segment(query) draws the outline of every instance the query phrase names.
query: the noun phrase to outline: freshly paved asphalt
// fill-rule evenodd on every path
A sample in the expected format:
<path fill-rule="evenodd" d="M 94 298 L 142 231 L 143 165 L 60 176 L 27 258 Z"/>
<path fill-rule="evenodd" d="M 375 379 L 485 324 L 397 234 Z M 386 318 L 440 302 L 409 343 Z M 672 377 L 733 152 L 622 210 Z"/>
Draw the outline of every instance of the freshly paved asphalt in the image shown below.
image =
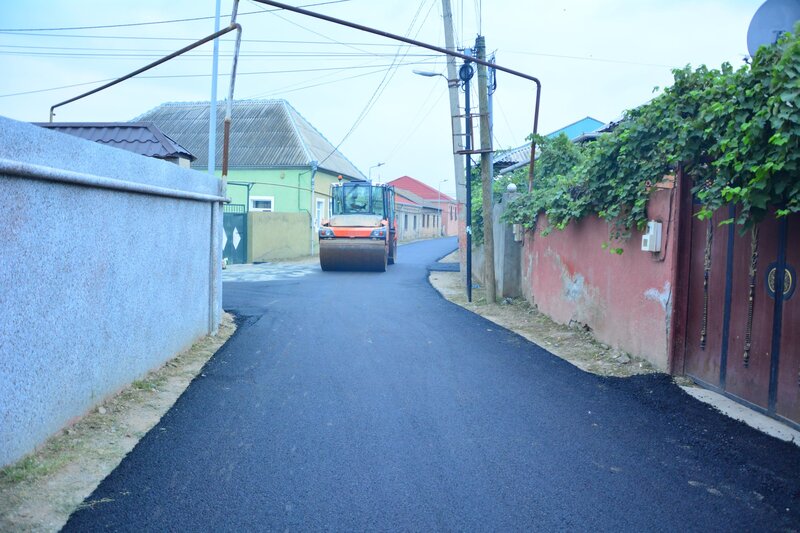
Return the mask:
<path fill-rule="evenodd" d="M 65 531 L 437 530 L 701 530 L 708 531 L 788 530 L 800 528 L 800 449 L 726 418 L 688 396 L 663 375 L 616 380 L 585 374 L 528 341 L 444 300 L 426 281 L 426 265 L 455 248 L 453 240 L 435 240 L 401 247 L 399 262 L 385 273 L 313 272 L 301 278 L 225 284 L 225 308 L 238 314 L 241 326 L 162 420 L 103 482 L 66 524 Z"/>

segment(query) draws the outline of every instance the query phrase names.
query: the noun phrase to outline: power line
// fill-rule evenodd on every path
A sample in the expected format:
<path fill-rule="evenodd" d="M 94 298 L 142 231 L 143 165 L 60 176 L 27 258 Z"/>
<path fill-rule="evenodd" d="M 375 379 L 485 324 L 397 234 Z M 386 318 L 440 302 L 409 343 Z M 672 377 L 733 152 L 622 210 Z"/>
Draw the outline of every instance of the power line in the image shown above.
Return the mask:
<path fill-rule="evenodd" d="M 385 72 L 385 69 L 380 69 L 371 72 L 363 73 L 338 79 L 326 82 L 322 82 L 311 84 L 312 85 L 295 86 L 299 84 L 285 86 L 290 88 L 278 88 L 274 90 L 245 98 L 248 99 L 262 98 L 271 95 L 281 94 L 281 95 L 317 87 L 327 85 L 358 78 L 365 77 Z M 338 144 L 337 148 L 322 161 L 324 161 L 338 149 Z"/>
<path fill-rule="evenodd" d="M 324 158 L 323 162 L 339 149 L 339 148 L 363 121 L 380 97 L 396 71 L 396 68 L 390 67 L 386 72 L 367 103 L 358 116 L 351 127 L 336 146 L 333 151 Z M 406 35 L 410 35 L 422 9 L 423 9 L 426 0 L 421 0 L 420 4 L 407 30 Z M 421 31 L 422 26 L 429 16 L 433 2 L 426 15 L 415 36 Z M 397 54 L 393 63 L 400 60 L 400 52 L 402 47 L 398 47 Z M 403 57 L 408 54 L 411 46 L 406 44 L 406 53 Z"/>
<path fill-rule="evenodd" d="M 102 39 L 121 40 L 144 40 L 194 42 L 196 39 L 192 37 L 161 37 L 139 36 L 132 36 L 86 35 L 35 33 L 9 33 L 0 31 L 0 34 L 11 36 L 27 36 L 44 37 L 67 38 Z M 322 45 L 329 46 L 334 44 L 339 45 L 367 46 L 378 47 L 386 47 L 397 48 L 398 45 L 389 43 L 353 42 L 325 40 L 327 41 L 292 40 L 254 39 L 243 39 L 240 42 L 245 43 L 287 44 L 292 45 L 300 44 L 307 45 Z M 228 39 L 221 37 L 220 42 L 233 43 L 233 39 Z M 87 47 L 87 49 L 95 49 L 102 50 L 102 47 Z M 2 45 L 11 47 L 15 45 Z M 32 48 L 38 48 L 35 46 L 29 46 Z M 21 47 L 28 45 L 18 45 Z"/>
<path fill-rule="evenodd" d="M 11 56 L 24 56 L 66 58 L 79 58 L 136 59 L 159 58 L 164 55 L 155 51 L 151 53 L 119 53 L 59 52 L 13 51 L 0 50 L 0 55 Z M 328 52 L 257 52 L 240 53 L 238 57 L 263 58 L 285 58 L 289 59 L 302 58 L 322 58 L 351 59 L 394 57 L 396 54 L 374 53 L 361 53 L 363 54 Z M 211 53 L 190 53 L 184 55 L 180 59 L 205 59 L 211 57 Z M 420 53 L 416 54 L 407 54 L 406 57 L 439 57 L 435 54 L 429 54 Z M 222 53 L 218 56 L 225 58 L 233 57 L 233 53 Z"/>
<path fill-rule="evenodd" d="M 447 93 L 446 91 L 440 92 L 438 96 L 429 107 L 425 107 L 434 93 L 438 86 L 435 84 L 430 84 L 431 88 L 423 103 L 419 108 L 417 114 L 412 121 L 414 124 L 413 128 L 399 141 L 389 153 L 380 160 L 385 161 L 389 161 L 399 149 L 407 143 L 409 139 L 413 136 L 423 123 L 423 118 L 428 116 L 432 110 L 441 100 L 443 96 Z"/>
<path fill-rule="evenodd" d="M 315 31 L 311 29 L 284 17 L 276 12 L 276 9 L 269 9 L 254 3 L 259 9 L 272 15 L 286 22 L 302 29 L 308 32 L 321 37 L 337 44 L 344 44 L 339 41 L 321 33 Z M 343 45 L 347 47 L 366 54 L 366 51 L 351 45 Z"/>
<path fill-rule="evenodd" d="M 315 83 L 311 85 L 305 85 L 307 80 L 273 89 L 247 97 L 248 98 L 257 98 L 277 94 L 283 94 L 316 87 L 327 84 L 328 82 Z M 335 83 L 346 80 L 385 72 L 387 66 L 391 69 L 392 65 L 383 65 L 380 69 L 363 74 L 342 78 L 329 83 Z M 409 66 L 414 64 L 430 66 L 430 62 L 404 62 L 398 66 Z M 335 75 L 338 72 L 333 72 L 317 78 L 318 80 Z M 348 71 L 353 69 L 347 68 L 340 68 L 336 71 Z M 362 67 L 369 68 L 369 64 Z"/>
<path fill-rule="evenodd" d="M 179 19 L 156 21 L 105 25 L 89 26 L 46 28 L 1 28 L 0 32 L 24 32 L 47 31 L 70 31 L 92 29 L 105 29 L 129 27 L 135 27 L 166 24 L 214 19 L 216 16 L 206 16 L 204 17 L 199 17 Z M 329 0 L 329 1 L 310 4 L 301 7 L 312 7 L 347 2 L 351 0 Z M 267 10 L 263 9 L 258 11 L 239 13 L 238 16 L 242 16 L 260 13 Z M 268 11 L 280 11 L 280 9 L 274 9 Z"/>
<path fill-rule="evenodd" d="M 333 71 L 334 74 L 339 71 L 351 71 L 356 69 L 375 68 L 380 69 L 367 74 L 383 72 L 386 67 L 390 67 L 393 65 L 358 65 L 354 66 L 334 67 L 327 67 L 311 69 L 276 70 L 272 71 L 238 72 L 237 76 L 269 75 L 280 74 L 303 73 L 313 72 Z M 15 93 L 0 94 L 0 98 L 33 94 L 54 91 L 62 89 L 104 83 L 117 78 L 107 78 L 109 79 L 96 80 L 74 84 L 48 88 L 44 89 L 39 89 Z M 212 74 L 174 74 L 172 75 L 158 75 L 140 76 L 133 79 L 165 79 L 188 78 L 199 78 L 210 77 Z M 429 65 L 429 62 L 421 62 L 415 61 L 403 63 L 402 66 Z M 221 76 L 227 76 L 226 73 Z"/>

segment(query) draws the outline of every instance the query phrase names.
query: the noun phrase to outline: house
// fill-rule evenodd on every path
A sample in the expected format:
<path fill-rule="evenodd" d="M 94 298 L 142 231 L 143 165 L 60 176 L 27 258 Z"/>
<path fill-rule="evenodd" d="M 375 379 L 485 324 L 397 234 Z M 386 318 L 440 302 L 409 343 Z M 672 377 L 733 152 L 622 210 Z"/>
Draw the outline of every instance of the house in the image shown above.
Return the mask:
<path fill-rule="evenodd" d="M 398 239 L 402 241 L 410 241 L 418 239 L 439 237 L 442 232 L 439 223 L 440 211 L 438 205 L 433 205 L 417 195 L 406 190 L 395 188 L 396 196 L 395 201 L 397 214 L 398 234 Z"/>
<path fill-rule="evenodd" d="M 493 160 L 493 167 L 495 174 L 499 173 L 504 174 L 525 166 L 529 164 L 530 158 L 531 143 L 529 142 L 521 146 L 506 150 L 501 150 L 496 153 Z M 546 137 L 552 138 L 564 133 L 571 140 L 575 140 L 587 134 L 592 133 L 605 126 L 605 123 L 588 116 L 568 125 L 558 129 L 546 135 Z"/>
<path fill-rule="evenodd" d="M 194 155 L 163 132 L 153 122 L 88 122 L 84 123 L 33 123 L 37 126 L 67 134 L 109 146 L 119 148 L 145 156 L 164 160 L 178 165 L 184 168 L 189 168 L 192 161 L 197 160 Z"/>
<path fill-rule="evenodd" d="M 255 262 L 294 257 L 316 253 L 316 231 L 321 221 L 330 215 L 330 186 L 339 180 L 365 180 L 365 176 L 307 120 L 284 99 L 233 101 L 229 154 L 228 193 L 233 205 L 228 207 L 229 212 L 235 211 L 248 221 L 245 228 L 235 228 L 236 234 L 226 232 L 224 256 L 236 262 Z M 210 102 L 164 103 L 135 119 L 150 121 L 198 156 L 191 168 L 206 169 L 208 165 L 208 151 Z M 217 135 L 216 172 L 221 173 L 223 129 L 225 106 L 220 104 L 217 109 Z M 238 247 L 245 241 L 246 254 Z"/>
<path fill-rule="evenodd" d="M 405 234 L 407 239 L 457 235 L 458 231 L 458 205 L 456 201 L 447 195 L 409 176 L 402 176 L 387 183 L 394 186 L 398 196 L 404 199 L 406 203 L 398 203 L 399 223 L 405 227 L 405 214 L 410 216 L 408 227 L 405 230 L 401 229 L 401 236 Z M 409 209 L 412 204 L 419 207 L 419 211 L 401 211 L 405 209 Z M 419 226 L 415 226 L 418 217 Z"/>
<path fill-rule="evenodd" d="M 396 212 L 396 217 L 398 229 L 398 241 L 411 241 L 420 238 L 420 231 L 422 212 L 422 205 L 402 194 L 402 192 L 396 190 L 395 200 Z"/>

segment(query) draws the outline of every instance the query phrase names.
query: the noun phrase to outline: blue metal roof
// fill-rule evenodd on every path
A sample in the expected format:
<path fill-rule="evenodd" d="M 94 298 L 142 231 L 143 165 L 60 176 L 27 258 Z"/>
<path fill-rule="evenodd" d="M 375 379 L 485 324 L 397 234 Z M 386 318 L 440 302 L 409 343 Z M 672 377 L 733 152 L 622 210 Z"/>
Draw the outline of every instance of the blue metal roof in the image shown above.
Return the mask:
<path fill-rule="evenodd" d="M 585 117 L 585 118 L 547 134 L 547 137 L 552 138 L 557 136 L 562 133 L 566 134 L 569 139 L 573 140 L 581 135 L 595 131 L 604 125 L 605 123 L 591 117 Z"/>
<path fill-rule="evenodd" d="M 512 168 L 517 168 L 528 164 L 530 160 L 531 143 L 527 143 L 518 147 L 506 150 L 501 150 L 496 153 L 493 161 L 495 169 Z M 554 131 L 545 136 L 551 138 L 555 137 L 563 133 L 571 140 L 578 138 L 587 133 L 593 132 L 603 127 L 605 123 L 591 117 L 586 117 Z"/>

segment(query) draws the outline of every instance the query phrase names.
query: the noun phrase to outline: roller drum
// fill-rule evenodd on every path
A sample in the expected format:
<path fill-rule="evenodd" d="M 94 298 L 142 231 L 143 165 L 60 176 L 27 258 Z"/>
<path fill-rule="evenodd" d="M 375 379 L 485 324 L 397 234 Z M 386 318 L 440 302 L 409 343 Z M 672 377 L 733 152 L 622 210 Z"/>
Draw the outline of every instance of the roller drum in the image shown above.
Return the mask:
<path fill-rule="evenodd" d="M 319 253 L 321 269 L 325 271 L 340 270 L 373 271 L 385 272 L 387 266 L 388 254 L 386 242 L 381 240 L 361 239 L 322 239 L 320 243 Z"/>

